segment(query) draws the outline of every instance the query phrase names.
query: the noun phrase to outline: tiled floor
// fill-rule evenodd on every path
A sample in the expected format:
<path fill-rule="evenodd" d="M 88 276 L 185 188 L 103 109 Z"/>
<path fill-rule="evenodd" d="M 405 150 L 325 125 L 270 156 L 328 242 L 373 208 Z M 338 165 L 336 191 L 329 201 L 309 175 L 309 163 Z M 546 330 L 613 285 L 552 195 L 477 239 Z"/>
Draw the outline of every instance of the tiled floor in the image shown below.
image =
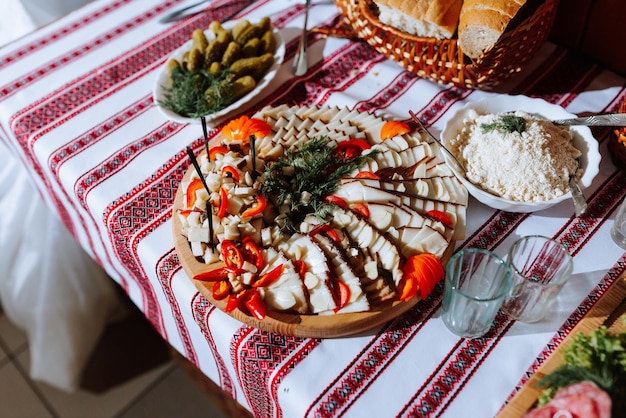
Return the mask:
<path fill-rule="evenodd" d="M 88 388 L 69 394 L 43 383 L 31 380 L 29 376 L 29 349 L 26 335 L 9 321 L 0 308 L 0 417 L 25 418 L 44 418 L 49 417 L 72 418 L 106 418 L 113 417 L 122 418 L 199 417 L 222 418 L 227 416 L 187 372 L 180 362 L 171 360 L 169 349 L 153 332 L 138 314 L 109 329 L 93 356 L 99 359 L 96 364 L 87 366 L 82 386 Z M 145 356 L 146 352 L 153 353 L 151 359 Z"/>

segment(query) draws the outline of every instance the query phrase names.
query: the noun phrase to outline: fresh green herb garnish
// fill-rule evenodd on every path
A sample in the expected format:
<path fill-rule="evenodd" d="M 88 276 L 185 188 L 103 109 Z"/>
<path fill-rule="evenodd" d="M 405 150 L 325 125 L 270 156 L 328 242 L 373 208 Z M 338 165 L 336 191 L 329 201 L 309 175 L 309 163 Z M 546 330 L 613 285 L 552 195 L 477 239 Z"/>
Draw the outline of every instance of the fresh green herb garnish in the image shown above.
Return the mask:
<path fill-rule="evenodd" d="M 159 105 L 185 117 L 198 118 L 218 111 L 231 104 L 233 95 L 231 78 L 227 70 L 214 75 L 203 69 L 192 73 L 180 67 L 174 67 L 170 75 L 172 83 L 170 87 L 164 87 L 164 99 L 158 101 Z"/>
<path fill-rule="evenodd" d="M 374 155 L 376 150 L 350 159 L 345 159 L 335 151 L 335 147 L 330 147 L 328 139 L 324 137 L 318 137 L 303 142 L 299 145 L 286 151 L 282 159 L 267 166 L 262 179 L 261 193 L 275 200 L 278 206 L 289 205 L 289 210 L 283 229 L 291 231 L 298 231 L 300 224 L 308 214 L 315 214 L 319 219 L 324 220 L 328 217 L 334 205 L 322 201 L 324 197 L 334 192 L 339 186 L 341 178 L 346 176 L 353 172 L 363 164 L 366 159 Z"/>
<path fill-rule="evenodd" d="M 510 133 L 517 132 L 521 134 L 525 131 L 525 118 L 511 114 L 502 115 L 498 120 L 491 123 L 483 123 L 480 125 L 483 133 L 487 133 L 496 130 L 506 133 Z"/>
<path fill-rule="evenodd" d="M 612 400 L 614 411 L 626 411 L 626 333 L 616 334 L 611 334 L 606 327 L 602 326 L 587 335 L 582 333 L 575 334 L 571 344 L 563 348 L 562 352 L 565 363 L 539 381 L 537 386 L 545 388 L 539 398 L 539 406 L 545 405 L 559 389 L 583 381 L 591 381 L 609 394 Z"/>

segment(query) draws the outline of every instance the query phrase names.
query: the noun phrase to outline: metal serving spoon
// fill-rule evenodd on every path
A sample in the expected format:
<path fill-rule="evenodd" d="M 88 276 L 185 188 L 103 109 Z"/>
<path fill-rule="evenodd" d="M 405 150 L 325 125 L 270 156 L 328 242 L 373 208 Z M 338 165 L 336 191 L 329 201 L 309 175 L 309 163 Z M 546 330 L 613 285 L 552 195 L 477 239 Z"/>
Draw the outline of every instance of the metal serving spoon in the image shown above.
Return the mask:
<path fill-rule="evenodd" d="M 204 3 L 209 0 L 202 0 L 198 2 L 188 6 L 182 8 L 168 14 L 159 19 L 159 23 L 170 23 L 181 19 L 188 16 L 185 12 L 198 6 Z"/>
<path fill-rule="evenodd" d="M 307 53 L 307 26 L 308 16 L 311 0 L 306 0 L 305 7 L 304 23 L 300 39 L 299 44 L 298 50 L 294 59 L 293 65 L 293 69 L 294 75 L 299 76 L 305 75 L 308 70 Z"/>
<path fill-rule="evenodd" d="M 580 217 L 587 209 L 587 202 L 578 184 L 575 180 L 572 174 L 569 179 L 569 186 L 573 201 L 574 205 L 575 213 L 576 217 Z M 578 164 L 575 171 L 574 169 L 574 174 L 578 169 Z M 579 163 L 579 160 L 576 161 Z"/>

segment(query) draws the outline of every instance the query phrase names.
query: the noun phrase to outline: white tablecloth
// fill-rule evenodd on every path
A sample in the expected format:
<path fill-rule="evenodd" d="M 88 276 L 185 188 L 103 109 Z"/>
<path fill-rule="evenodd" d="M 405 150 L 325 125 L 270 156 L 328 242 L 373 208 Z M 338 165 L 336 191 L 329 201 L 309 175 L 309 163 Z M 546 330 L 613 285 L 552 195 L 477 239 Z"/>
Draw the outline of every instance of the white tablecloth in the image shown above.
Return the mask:
<path fill-rule="evenodd" d="M 154 105 L 151 94 L 157 73 L 171 51 L 186 41 L 195 27 L 206 27 L 210 21 L 271 16 L 286 43 L 286 62 L 259 101 L 240 112 L 249 112 L 265 104 L 334 105 L 379 112 L 391 118 L 407 120 L 410 108 L 438 134 L 451 113 L 463 104 L 495 94 L 443 86 L 415 77 L 361 42 L 309 34 L 310 71 L 301 78 L 292 77 L 291 66 L 303 20 L 303 1 L 214 1 L 207 12 L 169 26 L 157 22 L 162 15 L 192 1 L 101 0 L 0 51 L 0 123 L 3 140 L 34 177 L 47 205 L 56 209 L 74 237 L 123 288 L 163 337 L 230 395 L 258 416 L 457 416 L 493 417 L 624 270 L 623 252 L 610 240 L 611 215 L 626 192 L 626 178 L 612 163 L 606 145 L 612 134 L 609 128 L 594 129 L 603 157 L 599 176 L 585 193 L 591 205 L 586 216 L 575 219 L 570 201 L 532 215 L 494 211 L 471 199 L 468 211 L 467 238 L 456 247 L 482 247 L 503 255 L 517 237 L 535 233 L 556 237 L 572 251 L 575 263 L 573 275 L 545 320 L 533 325 L 516 324 L 501 313 L 487 338 L 467 340 L 456 338 L 440 321 L 441 289 L 395 320 L 362 335 L 333 339 L 308 339 L 271 334 L 243 325 L 206 302 L 186 276 L 174 252 L 170 218 L 176 189 L 189 164 L 184 147 L 202 148 L 201 127 L 168 121 Z M 500 88 L 502 92 L 543 97 L 573 113 L 615 111 L 624 96 L 624 79 L 578 58 L 549 43 L 522 72 Z M 309 27 L 328 27 L 337 23 L 337 8 L 330 2 L 313 2 Z"/>

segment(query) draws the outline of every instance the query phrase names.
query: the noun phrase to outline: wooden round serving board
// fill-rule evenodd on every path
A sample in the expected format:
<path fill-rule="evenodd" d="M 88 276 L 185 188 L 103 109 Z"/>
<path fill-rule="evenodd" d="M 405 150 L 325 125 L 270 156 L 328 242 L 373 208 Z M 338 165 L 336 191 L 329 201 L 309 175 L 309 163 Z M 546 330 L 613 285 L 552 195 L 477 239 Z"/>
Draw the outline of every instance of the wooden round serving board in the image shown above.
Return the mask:
<path fill-rule="evenodd" d="M 388 304 L 378 305 L 368 312 L 335 314 L 336 315 L 305 315 L 285 313 L 268 310 L 267 315 L 263 320 L 259 320 L 237 309 L 228 314 L 239 321 L 262 330 L 285 335 L 315 338 L 326 338 L 339 337 L 357 334 L 370 330 L 391 320 L 415 306 L 420 300 L 417 296 L 406 302 L 395 301 Z M 191 279 L 199 273 L 217 268 L 213 265 L 209 265 L 198 261 L 191 251 L 187 238 L 181 233 L 182 225 L 176 210 L 183 207 L 183 200 L 184 192 L 179 184 L 174 204 L 172 215 L 172 224 L 175 249 L 181 265 L 196 287 L 211 303 L 225 312 L 226 300 L 216 300 L 212 297 L 211 282 L 205 282 Z M 448 259 L 455 247 L 451 243 L 443 259 Z M 184 180 L 190 178 L 193 166 L 185 173 Z"/>

